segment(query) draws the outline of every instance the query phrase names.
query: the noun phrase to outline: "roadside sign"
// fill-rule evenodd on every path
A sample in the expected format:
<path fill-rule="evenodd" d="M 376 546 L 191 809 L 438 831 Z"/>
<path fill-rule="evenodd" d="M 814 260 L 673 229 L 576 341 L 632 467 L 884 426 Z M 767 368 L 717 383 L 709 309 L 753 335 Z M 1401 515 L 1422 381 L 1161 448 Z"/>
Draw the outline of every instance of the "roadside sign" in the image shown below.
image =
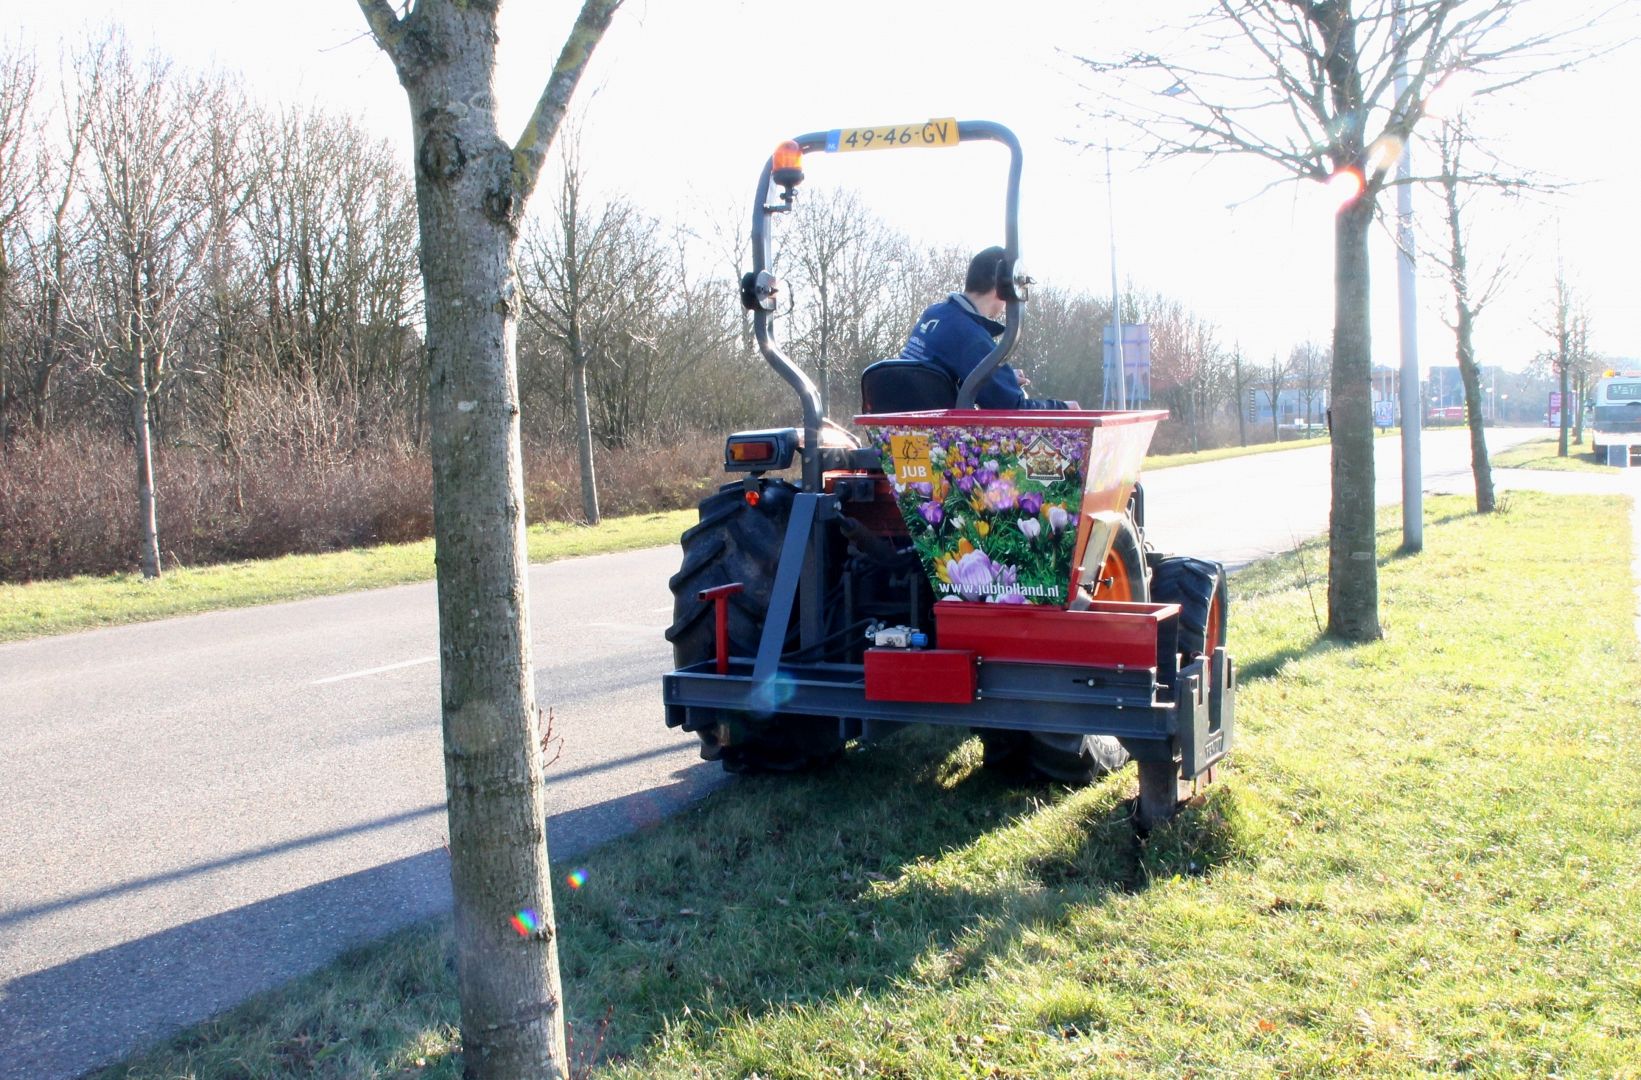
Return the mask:
<path fill-rule="evenodd" d="M 1388 428 L 1394 424 L 1395 416 L 1394 403 L 1388 399 L 1374 402 L 1373 412 L 1375 425 L 1382 428 Z"/>
<path fill-rule="evenodd" d="M 1124 381 L 1128 406 L 1132 409 L 1134 402 L 1151 400 L 1151 340 L 1149 324 L 1123 324 L 1122 356 L 1125 376 Z M 1114 404 L 1117 384 L 1116 363 L 1117 351 L 1114 346 L 1114 328 L 1107 323 L 1102 335 L 1105 399 L 1108 406 Z"/>

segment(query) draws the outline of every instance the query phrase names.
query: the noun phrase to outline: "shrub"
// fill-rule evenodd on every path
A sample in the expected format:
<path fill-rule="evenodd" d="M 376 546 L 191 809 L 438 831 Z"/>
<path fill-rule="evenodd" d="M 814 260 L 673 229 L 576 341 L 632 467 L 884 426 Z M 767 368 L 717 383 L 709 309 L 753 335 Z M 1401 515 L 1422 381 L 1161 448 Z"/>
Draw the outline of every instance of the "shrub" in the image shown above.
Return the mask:
<path fill-rule="evenodd" d="M 229 456 L 195 446 L 157 448 L 155 465 L 160 542 L 165 566 L 194 565 L 418 540 L 432 535 L 431 472 L 425 452 L 392 443 L 360 446 L 347 453 L 288 442 L 265 442 L 258 451 Z M 133 461 L 130 447 L 115 435 L 78 431 L 20 438 L 0 451 L 0 583 L 135 570 L 138 539 Z M 599 451 L 596 460 L 603 514 L 614 516 L 689 507 L 718 482 L 718 440 L 698 436 L 680 444 Z M 581 520 L 579 472 L 574 448 L 542 446 L 526 448 L 526 508 L 529 521 Z"/>

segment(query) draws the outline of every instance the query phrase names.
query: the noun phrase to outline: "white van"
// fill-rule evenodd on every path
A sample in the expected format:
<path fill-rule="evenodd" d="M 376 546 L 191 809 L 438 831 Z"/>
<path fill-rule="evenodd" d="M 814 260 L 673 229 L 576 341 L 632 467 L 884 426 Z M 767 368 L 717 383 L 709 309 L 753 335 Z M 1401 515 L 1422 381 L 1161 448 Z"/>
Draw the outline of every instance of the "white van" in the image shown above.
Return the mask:
<path fill-rule="evenodd" d="M 1592 401 L 1591 441 L 1598 460 L 1606 461 L 1606 445 L 1641 443 L 1641 371 L 1608 371 L 1595 384 Z"/>

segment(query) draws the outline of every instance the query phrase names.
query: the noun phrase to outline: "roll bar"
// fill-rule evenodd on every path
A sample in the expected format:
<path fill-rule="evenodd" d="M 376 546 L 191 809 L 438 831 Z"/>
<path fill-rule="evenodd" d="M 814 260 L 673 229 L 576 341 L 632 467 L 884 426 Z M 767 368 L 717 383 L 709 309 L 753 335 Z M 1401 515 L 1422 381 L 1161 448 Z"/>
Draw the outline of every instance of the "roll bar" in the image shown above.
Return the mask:
<path fill-rule="evenodd" d="M 772 205 L 773 154 L 762 167 L 756 190 L 752 226 L 752 272 L 743 279 L 743 301 L 753 312 L 754 337 L 762 357 L 799 395 L 804 417 L 804 486 L 811 491 L 819 488 L 820 472 L 818 449 L 821 429 L 825 423 L 819 392 L 813 381 L 780 350 L 770 335 L 771 308 L 757 302 L 775 295 L 776 283 L 771 272 L 772 244 L 768 222 L 771 215 L 790 208 L 790 197 Z M 1003 143 L 1010 153 L 1005 209 L 1005 268 L 1008 284 L 999 288 L 1006 301 L 1004 333 L 991 351 L 964 380 L 957 396 L 957 408 L 972 408 L 980 388 L 1012 350 L 1023 327 L 1025 294 L 1029 281 L 1020 269 L 1018 226 L 1022 152 L 1016 136 L 1007 127 L 991 121 L 957 121 L 958 142 L 989 141 Z M 836 151 L 838 130 L 803 134 L 794 140 L 804 153 Z"/>

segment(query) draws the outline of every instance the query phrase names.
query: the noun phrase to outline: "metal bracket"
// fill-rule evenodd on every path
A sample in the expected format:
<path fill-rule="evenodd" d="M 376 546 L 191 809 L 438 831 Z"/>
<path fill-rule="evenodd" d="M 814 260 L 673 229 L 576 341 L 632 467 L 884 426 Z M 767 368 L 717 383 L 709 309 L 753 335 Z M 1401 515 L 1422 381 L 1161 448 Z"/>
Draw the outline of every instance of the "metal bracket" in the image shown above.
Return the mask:
<path fill-rule="evenodd" d="M 1219 646 L 1210 657 L 1200 658 L 1181 670 L 1177 685 L 1179 689 L 1178 711 L 1179 721 L 1178 741 L 1180 749 L 1181 773 L 1185 779 L 1193 779 L 1204 773 L 1226 755 L 1231 746 L 1234 734 L 1235 671 L 1224 648 Z"/>
<path fill-rule="evenodd" d="M 761 687 L 768 687 L 777 673 L 818 506 L 823 496 L 812 492 L 800 492 L 794 498 L 754 667 L 754 682 Z"/>

